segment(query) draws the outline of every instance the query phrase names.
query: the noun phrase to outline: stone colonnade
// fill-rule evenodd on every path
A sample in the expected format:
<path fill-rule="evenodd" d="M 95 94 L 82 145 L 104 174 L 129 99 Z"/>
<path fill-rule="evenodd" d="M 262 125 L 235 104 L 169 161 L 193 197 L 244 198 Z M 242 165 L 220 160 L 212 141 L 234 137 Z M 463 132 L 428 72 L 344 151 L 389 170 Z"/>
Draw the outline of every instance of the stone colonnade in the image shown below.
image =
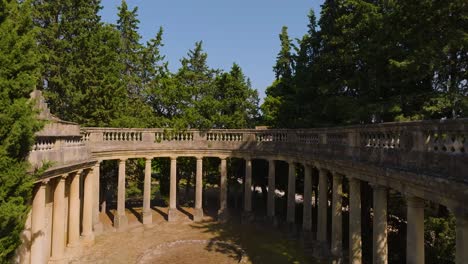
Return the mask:
<path fill-rule="evenodd" d="M 93 168 L 87 168 L 87 169 L 74 171 L 69 173 L 65 173 L 52 178 L 43 179 L 36 184 L 33 195 L 31 217 L 29 253 L 26 258 L 21 259 L 21 263 L 67 263 L 67 253 L 80 245 L 88 245 L 94 243 L 94 227 L 101 226 L 94 221 L 99 221 L 99 218 L 94 218 L 94 212 L 95 178 L 99 176 Z"/>
<path fill-rule="evenodd" d="M 65 255 L 67 248 L 71 249 L 79 245 L 93 243 L 95 234 L 103 227 L 99 220 L 99 162 L 93 168 L 71 172 L 54 178 L 40 181 L 36 186 L 32 205 L 30 259 L 24 263 L 66 262 Z M 328 168 L 320 164 L 305 161 L 287 160 L 288 165 L 287 224 L 295 224 L 296 163 L 304 167 L 303 231 L 310 232 L 314 229 L 312 224 L 316 222 L 316 239 L 321 248 L 331 253 L 335 263 L 343 263 L 342 216 L 343 179 L 349 179 L 349 262 L 355 264 L 362 263 L 361 214 L 361 181 L 358 176 Z M 387 205 L 388 187 L 375 183 L 370 183 L 373 190 L 373 263 L 388 263 L 387 226 Z M 407 195 L 407 253 L 407 263 L 424 263 L 424 199 L 411 195 Z M 114 227 L 119 230 L 124 230 L 128 223 L 125 213 L 125 167 L 126 159 L 119 159 L 117 208 L 114 218 Z M 468 242 L 468 217 L 466 213 L 454 210 L 457 219 L 456 242 L 456 264 L 466 263 Z M 151 183 L 151 161 L 153 157 L 146 157 L 145 169 L 142 222 L 147 225 L 152 224 L 152 215 L 150 203 Z M 229 218 L 227 204 L 227 175 L 226 156 L 220 156 L 220 200 L 218 219 L 223 222 Z M 203 156 L 196 156 L 196 175 L 194 221 L 203 219 L 202 196 L 202 180 Z M 173 155 L 170 159 L 170 199 L 168 213 L 168 222 L 177 219 L 176 186 L 177 157 Z M 268 219 L 275 219 L 275 159 L 268 159 L 268 175 L 267 214 Z M 252 215 L 252 157 L 246 157 L 244 188 L 244 215 Z M 318 180 L 317 221 L 312 221 L 312 186 L 314 170 L 318 172 Z M 46 225 L 47 191 L 50 191 L 52 199 L 52 218 L 51 228 L 49 232 Z M 327 209 L 329 205 L 328 192 L 329 183 L 332 187 L 331 212 L 331 221 L 328 220 Z M 330 248 L 328 248 L 327 229 L 331 230 Z"/>

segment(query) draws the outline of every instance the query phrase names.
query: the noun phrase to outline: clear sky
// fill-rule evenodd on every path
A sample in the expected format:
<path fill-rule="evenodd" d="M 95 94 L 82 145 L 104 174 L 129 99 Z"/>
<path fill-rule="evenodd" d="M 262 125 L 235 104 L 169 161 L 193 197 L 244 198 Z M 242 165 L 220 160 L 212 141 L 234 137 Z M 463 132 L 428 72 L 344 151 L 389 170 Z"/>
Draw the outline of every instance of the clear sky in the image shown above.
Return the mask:
<path fill-rule="evenodd" d="M 222 69 L 228 71 L 234 62 L 238 63 L 244 71 L 245 75 L 251 79 L 253 88 L 258 90 L 262 99 L 265 89 L 271 84 L 274 79 L 273 67 L 280 45 L 278 36 L 283 25 L 288 26 L 290 38 L 299 38 L 305 33 L 308 20 L 306 16 L 312 7 L 318 17 L 323 0 L 214 0 L 171 0 L 167 1 L 145 0 L 127 0 L 128 7 L 138 6 L 138 12 L 140 23 L 139 33 L 143 36 L 143 42 L 153 37 L 161 25 L 164 30 L 163 41 L 165 45 L 162 50 L 168 61 L 171 71 L 176 71 L 180 66 L 180 59 L 186 55 L 189 49 L 193 48 L 196 41 L 203 41 L 204 50 L 208 53 L 208 63 L 210 67 Z M 101 14 L 103 21 L 113 23 L 117 21 L 117 8 L 122 0 L 102 0 L 103 8 Z"/>

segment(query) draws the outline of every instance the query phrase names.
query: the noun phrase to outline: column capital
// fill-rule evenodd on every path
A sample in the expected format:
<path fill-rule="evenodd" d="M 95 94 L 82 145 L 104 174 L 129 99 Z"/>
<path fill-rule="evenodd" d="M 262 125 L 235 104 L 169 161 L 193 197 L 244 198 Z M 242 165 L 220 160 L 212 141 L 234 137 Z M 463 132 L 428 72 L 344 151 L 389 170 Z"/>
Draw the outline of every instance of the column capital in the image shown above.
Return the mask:
<path fill-rule="evenodd" d="M 423 199 L 416 196 L 411 195 L 407 195 L 406 199 L 407 201 L 407 206 L 411 208 L 424 208 L 425 204 Z"/>
<path fill-rule="evenodd" d="M 246 161 L 250 161 L 253 159 L 249 156 L 245 156 L 242 158 Z"/>
<path fill-rule="evenodd" d="M 177 160 L 178 156 L 169 156 L 170 160 Z"/>
<path fill-rule="evenodd" d="M 336 171 L 333 171 L 332 174 L 333 175 L 333 179 L 334 181 L 337 180 L 342 180 L 344 178 L 344 174 L 340 173 Z"/>
<path fill-rule="evenodd" d="M 50 180 L 50 178 L 46 178 L 48 179 L 44 179 L 39 182 L 40 186 L 39 184 L 39 187 L 45 187 L 47 184 L 48 186 L 48 184 Z"/>
<path fill-rule="evenodd" d="M 57 178 L 61 181 L 64 180 L 72 173 L 68 173 L 64 174 L 62 174 Z"/>
<path fill-rule="evenodd" d="M 196 160 L 203 160 L 204 157 L 202 156 L 195 156 Z"/>
<path fill-rule="evenodd" d="M 119 158 L 118 161 L 119 159 L 119 163 L 126 162 L 127 160 L 127 158 Z"/>
<path fill-rule="evenodd" d="M 153 157 L 149 156 L 147 157 L 145 157 L 145 162 L 147 163 L 151 163 L 153 159 Z"/>
<path fill-rule="evenodd" d="M 222 160 L 227 160 L 228 156 L 219 156 L 219 159 Z"/>
<path fill-rule="evenodd" d="M 380 184 L 374 183 L 369 183 L 369 184 L 372 188 L 374 190 L 384 190 L 384 191 L 388 189 L 388 187 Z"/>

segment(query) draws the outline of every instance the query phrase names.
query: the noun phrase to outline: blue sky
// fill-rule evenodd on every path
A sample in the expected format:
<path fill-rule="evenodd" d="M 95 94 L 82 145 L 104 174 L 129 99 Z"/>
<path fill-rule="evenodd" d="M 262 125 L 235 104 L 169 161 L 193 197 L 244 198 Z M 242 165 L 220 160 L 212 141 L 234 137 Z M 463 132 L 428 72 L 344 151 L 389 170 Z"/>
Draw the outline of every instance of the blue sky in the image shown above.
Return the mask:
<path fill-rule="evenodd" d="M 251 79 L 253 88 L 258 90 L 262 99 L 264 95 L 264 90 L 274 81 L 274 75 L 272 69 L 280 46 L 278 35 L 283 25 L 288 26 L 290 36 L 294 38 L 302 36 L 306 31 L 308 12 L 312 7 L 318 17 L 323 0 L 239 0 L 233 1 L 217 0 L 179 0 L 165 1 L 143 0 L 126 0 L 130 7 L 138 6 L 140 25 L 139 32 L 145 42 L 155 35 L 160 26 L 164 27 L 163 47 L 162 51 L 168 61 L 171 70 L 176 71 L 180 66 L 180 59 L 186 55 L 189 49 L 193 48 L 196 41 L 202 40 L 204 49 L 208 54 L 208 64 L 213 68 L 218 68 L 228 71 L 234 62 L 238 63 L 244 71 L 245 75 Z M 102 0 L 103 9 L 101 13 L 103 21 L 113 23 L 117 21 L 117 8 L 122 0 Z"/>

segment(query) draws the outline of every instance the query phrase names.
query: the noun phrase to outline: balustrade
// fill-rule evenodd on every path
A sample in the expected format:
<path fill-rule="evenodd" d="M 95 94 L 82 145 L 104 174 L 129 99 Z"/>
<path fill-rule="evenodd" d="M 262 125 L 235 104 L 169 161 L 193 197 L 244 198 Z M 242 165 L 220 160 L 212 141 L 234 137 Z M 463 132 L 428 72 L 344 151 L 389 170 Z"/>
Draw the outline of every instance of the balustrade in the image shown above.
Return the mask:
<path fill-rule="evenodd" d="M 214 132 L 210 133 L 207 133 L 206 136 L 206 140 L 211 141 L 243 141 L 244 139 L 243 133 L 238 133 L 220 132 Z"/>
<path fill-rule="evenodd" d="M 142 133 L 140 132 L 114 131 L 103 132 L 104 141 L 142 141 Z"/>

